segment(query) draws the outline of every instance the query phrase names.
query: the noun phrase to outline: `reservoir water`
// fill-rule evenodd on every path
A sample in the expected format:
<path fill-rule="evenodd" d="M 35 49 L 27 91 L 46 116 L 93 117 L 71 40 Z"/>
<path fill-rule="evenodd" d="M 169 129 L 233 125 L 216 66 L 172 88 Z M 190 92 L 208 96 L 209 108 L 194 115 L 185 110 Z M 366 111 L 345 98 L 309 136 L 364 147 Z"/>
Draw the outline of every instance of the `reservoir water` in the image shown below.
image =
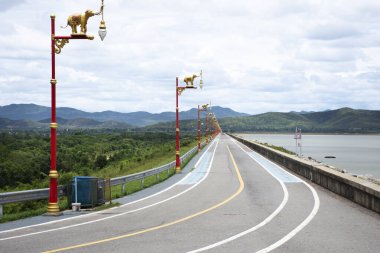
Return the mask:
<path fill-rule="evenodd" d="M 380 179 L 380 135 L 330 135 L 308 134 L 302 134 L 302 154 L 306 157 L 311 157 L 320 162 L 345 170 L 350 173 L 362 175 L 371 176 Z M 296 149 L 294 134 L 237 134 L 248 140 L 257 140 L 257 141 L 283 147 L 295 153 Z M 332 156 L 336 158 L 324 158 L 327 156 Z"/>

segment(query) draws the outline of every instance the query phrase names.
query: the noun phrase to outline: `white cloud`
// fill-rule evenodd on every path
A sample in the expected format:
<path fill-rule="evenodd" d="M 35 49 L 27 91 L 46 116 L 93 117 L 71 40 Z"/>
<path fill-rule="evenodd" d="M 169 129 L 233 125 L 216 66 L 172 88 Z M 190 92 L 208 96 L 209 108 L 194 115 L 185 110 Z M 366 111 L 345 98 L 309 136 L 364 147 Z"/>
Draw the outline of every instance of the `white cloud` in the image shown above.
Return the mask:
<path fill-rule="evenodd" d="M 90 111 L 113 110 L 126 112 L 140 110 L 155 112 L 174 111 L 175 101 L 175 77 L 203 70 L 205 86 L 203 91 L 185 91 L 180 98 L 180 109 L 188 109 L 210 101 L 214 104 L 249 113 L 257 113 L 269 111 L 312 110 L 332 109 L 344 106 L 367 109 L 379 109 L 380 77 L 380 2 L 373 0 L 356 1 L 352 0 L 303 0 L 269 1 L 217 0 L 200 1 L 170 0 L 163 1 L 151 0 L 111 1 L 105 0 L 105 18 L 108 34 L 102 43 L 98 37 L 93 41 L 70 41 L 56 57 L 58 86 L 57 106 L 69 106 Z M 60 25 L 66 25 L 68 15 L 87 9 L 98 10 L 101 1 L 17 0 L 0 8 L 0 17 L 3 21 L 3 35 L 0 39 L 0 104 L 25 103 L 50 104 L 50 13 L 56 13 L 56 35 L 69 35 L 70 29 L 61 29 Z M 97 35 L 100 17 L 92 17 L 88 23 L 89 34 Z"/>

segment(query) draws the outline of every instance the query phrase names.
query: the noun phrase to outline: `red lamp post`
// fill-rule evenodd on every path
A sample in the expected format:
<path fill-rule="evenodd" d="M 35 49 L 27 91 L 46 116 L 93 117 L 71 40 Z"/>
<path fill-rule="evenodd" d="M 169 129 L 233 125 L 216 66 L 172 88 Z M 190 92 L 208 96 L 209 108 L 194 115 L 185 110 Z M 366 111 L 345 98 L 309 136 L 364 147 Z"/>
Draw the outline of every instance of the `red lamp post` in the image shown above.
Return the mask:
<path fill-rule="evenodd" d="M 214 139 L 217 133 L 216 121 L 215 114 L 212 119 L 213 131 L 212 139 L 213 137 Z"/>
<path fill-rule="evenodd" d="M 181 169 L 180 152 L 180 140 L 179 119 L 179 110 L 178 99 L 182 92 L 186 89 L 194 89 L 198 88 L 193 85 L 194 79 L 198 77 L 198 76 L 194 74 L 190 76 L 186 76 L 183 81 L 186 83 L 186 86 L 178 86 L 178 77 L 176 77 L 176 169 L 175 167 L 176 173 L 180 173 Z M 203 86 L 202 74 L 202 70 L 201 69 L 200 75 L 201 79 L 199 85 L 201 89 Z"/>
<path fill-rule="evenodd" d="M 208 144 L 210 140 L 211 136 L 211 118 L 212 114 L 210 111 L 206 116 L 205 123 L 206 121 L 206 131 L 205 136 L 206 140 L 206 144 Z"/>
<path fill-rule="evenodd" d="M 213 131 L 212 138 L 215 138 L 217 134 L 217 132 L 216 119 L 214 116 L 212 120 Z"/>
<path fill-rule="evenodd" d="M 201 149 L 200 144 L 201 135 L 200 124 L 200 106 L 198 105 L 197 113 L 198 119 L 197 123 L 198 129 L 198 153 L 199 153 Z"/>
<path fill-rule="evenodd" d="M 76 26 L 80 24 L 68 24 L 71 26 L 73 33 L 69 36 L 55 36 L 55 15 L 51 15 L 51 41 L 52 77 L 50 81 L 51 85 L 51 121 L 50 125 L 51 131 L 51 151 L 50 149 L 51 159 L 50 170 L 49 174 L 50 182 L 49 199 L 47 211 L 48 215 L 56 216 L 61 214 L 58 203 L 58 174 L 56 166 L 57 127 L 58 127 L 56 120 L 56 82 L 57 84 L 55 73 L 55 55 L 60 53 L 65 44 L 69 43 L 69 39 L 84 39 L 93 40 L 95 37 L 86 35 L 86 28 L 88 18 L 94 15 L 98 15 L 103 14 L 103 10 L 104 6 L 102 0 L 102 4 L 100 12 L 86 11 L 83 15 L 88 15 L 86 21 L 81 25 L 81 29 L 85 29 L 78 33 L 76 31 Z M 103 40 L 106 33 L 104 20 L 102 19 L 100 27 L 99 34 Z M 75 17 L 70 15 L 69 20 L 71 20 Z"/>
<path fill-rule="evenodd" d="M 213 130 L 212 137 L 213 138 L 215 138 L 220 132 L 221 134 L 221 129 L 218 121 L 215 115 L 216 114 L 212 114 L 212 119 L 211 121 Z"/>
<path fill-rule="evenodd" d="M 217 120 L 214 113 L 210 112 L 209 112 L 206 117 L 206 144 L 221 132 L 221 129 Z"/>
<path fill-rule="evenodd" d="M 200 112 L 203 111 L 207 111 L 208 109 L 208 104 L 206 104 L 201 106 L 203 107 L 201 109 L 199 105 L 198 106 L 198 154 L 201 150 L 201 137 L 200 120 Z"/>
<path fill-rule="evenodd" d="M 206 146 L 208 143 L 208 114 L 206 114 L 205 121 L 205 129 L 206 127 L 205 132 Z"/>

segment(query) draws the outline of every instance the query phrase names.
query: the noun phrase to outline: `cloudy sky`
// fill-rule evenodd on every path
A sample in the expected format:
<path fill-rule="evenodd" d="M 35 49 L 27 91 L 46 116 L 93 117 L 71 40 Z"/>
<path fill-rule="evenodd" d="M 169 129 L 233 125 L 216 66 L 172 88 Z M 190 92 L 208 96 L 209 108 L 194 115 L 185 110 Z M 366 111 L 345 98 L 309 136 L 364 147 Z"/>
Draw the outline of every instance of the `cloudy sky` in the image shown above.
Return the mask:
<path fill-rule="evenodd" d="M 91 112 L 109 110 L 128 112 L 142 110 L 152 112 L 175 111 L 175 78 L 203 70 L 205 86 L 203 90 L 187 90 L 180 96 L 180 110 L 186 110 L 209 101 L 213 104 L 252 114 L 271 111 L 291 111 L 336 109 L 342 107 L 380 110 L 380 1 L 376 0 L 163 0 L 105 0 L 104 17 L 108 33 L 103 43 L 97 35 L 100 19 L 99 15 L 88 20 L 88 33 L 96 36 L 94 41 L 73 40 L 62 49 L 62 53 L 56 56 L 57 106 L 73 107 Z M 0 16 L 2 23 L 0 42 L 0 105 L 15 103 L 32 103 L 50 106 L 51 55 L 50 46 L 50 14 L 56 14 L 56 35 L 70 35 L 70 29 L 60 29 L 61 25 L 66 25 L 68 15 L 89 9 L 96 10 L 100 8 L 100 0 L 0 0 Z"/>

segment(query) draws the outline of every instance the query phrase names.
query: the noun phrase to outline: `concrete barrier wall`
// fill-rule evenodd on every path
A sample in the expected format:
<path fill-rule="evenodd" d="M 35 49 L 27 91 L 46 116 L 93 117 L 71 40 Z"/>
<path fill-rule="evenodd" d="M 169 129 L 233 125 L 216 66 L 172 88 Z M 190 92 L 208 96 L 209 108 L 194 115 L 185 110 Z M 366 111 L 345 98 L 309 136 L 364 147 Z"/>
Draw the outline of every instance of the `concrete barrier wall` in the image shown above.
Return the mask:
<path fill-rule="evenodd" d="M 334 170 L 326 166 L 290 155 L 250 141 L 246 140 L 234 135 L 230 135 L 230 136 L 249 147 L 255 151 L 282 166 L 325 188 L 373 211 L 380 213 L 380 186 L 371 182 Z"/>

